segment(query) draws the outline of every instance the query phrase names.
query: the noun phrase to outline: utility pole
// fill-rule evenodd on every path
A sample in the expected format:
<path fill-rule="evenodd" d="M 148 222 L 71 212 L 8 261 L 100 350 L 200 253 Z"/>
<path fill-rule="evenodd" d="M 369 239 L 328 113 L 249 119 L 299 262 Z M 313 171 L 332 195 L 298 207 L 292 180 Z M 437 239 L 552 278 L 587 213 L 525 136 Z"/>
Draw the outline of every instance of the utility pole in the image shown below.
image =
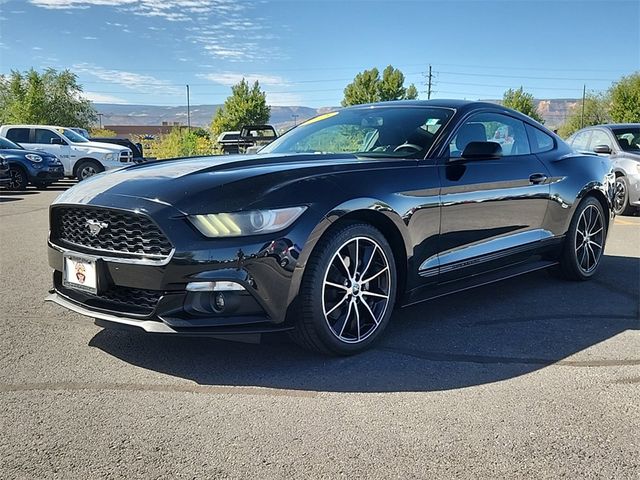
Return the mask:
<path fill-rule="evenodd" d="M 586 84 L 583 84 L 583 89 L 582 104 L 581 123 L 581 128 L 585 127 L 584 126 L 585 103 L 586 95 Z"/>
<path fill-rule="evenodd" d="M 297 119 L 299 116 L 299 114 L 293 114 L 291 115 L 294 120 L 294 126 L 297 126 Z"/>
<path fill-rule="evenodd" d="M 429 100 L 431 98 L 432 90 L 432 67 L 430 63 L 429 67 L 428 80 L 428 85 L 427 96 Z"/>
<path fill-rule="evenodd" d="M 191 127 L 190 114 L 190 93 L 189 86 L 187 83 L 186 87 L 187 107 L 187 113 L 188 131 L 190 132 Z"/>
<path fill-rule="evenodd" d="M 99 113 L 97 114 L 99 118 L 99 128 L 102 129 L 102 119 L 103 113 Z"/>

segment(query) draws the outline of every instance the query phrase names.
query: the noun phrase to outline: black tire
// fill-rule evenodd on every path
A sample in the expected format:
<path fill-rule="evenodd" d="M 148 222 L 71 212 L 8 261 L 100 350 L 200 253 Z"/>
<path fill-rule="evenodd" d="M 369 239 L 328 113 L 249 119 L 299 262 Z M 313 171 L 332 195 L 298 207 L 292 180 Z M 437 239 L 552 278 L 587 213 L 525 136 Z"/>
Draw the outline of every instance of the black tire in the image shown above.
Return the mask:
<path fill-rule="evenodd" d="M 569 229 L 565 238 L 559 265 L 562 276 L 570 280 L 583 281 L 592 278 L 599 268 L 604 251 L 607 229 L 606 216 L 600 203 L 595 197 L 586 197 L 578 206 L 571 222 Z"/>
<path fill-rule="evenodd" d="M 10 177 L 10 181 L 6 187 L 9 190 L 18 191 L 22 191 L 26 190 L 28 183 L 28 176 L 26 172 L 21 168 L 17 166 L 11 166 L 9 171 Z"/>
<path fill-rule="evenodd" d="M 636 208 L 629 204 L 629 186 L 628 181 L 625 176 L 621 175 L 616 178 L 615 189 L 615 194 L 613 204 L 613 210 L 616 215 L 632 215 Z"/>
<path fill-rule="evenodd" d="M 51 184 L 47 183 L 43 183 L 37 182 L 33 185 L 39 190 L 45 190 Z"/>
<path fill-rule="evenodd" d="M 350 355 L 363 351 L 379 338 L 389 322 L 395 302 L 397 279 L 396 267 L 391 247 L 381 232 L 370 225 L 362 223 L 345 223 L 323 237 L 314 250 L 307 264 L 293 314 L 295 327 L 290 337 L 304 348 L 325 354 L 340 355 Z"/>
<path fill-rule="evenodd" d="M 104 171 L 104 167 L 96 161 L 92 160 L 81 160 L 78 164 L 75 171 L 75 175 L 79 182 L 94 175 Z"/>

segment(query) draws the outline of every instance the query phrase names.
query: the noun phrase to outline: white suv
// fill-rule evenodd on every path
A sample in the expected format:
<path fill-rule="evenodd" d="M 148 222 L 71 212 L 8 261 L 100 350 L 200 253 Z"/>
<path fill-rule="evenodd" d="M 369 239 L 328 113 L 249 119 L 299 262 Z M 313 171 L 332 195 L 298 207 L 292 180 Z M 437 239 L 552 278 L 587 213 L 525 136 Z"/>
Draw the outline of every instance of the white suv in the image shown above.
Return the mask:
<path fill-rule="evenodd" d="M 95 142 L 90 141 L 68 128 L 39 125 L 5 125 L 0 127 L 0 136 L 5 137 L 29 150 L 40 150 L 55 155 L 63 163 L 65 176 L 74 177 L 82 180 L 90 176 L 103 171 L 122 167 L 133 161 L 133 156 L 130 149 L 118 145 Z"/>

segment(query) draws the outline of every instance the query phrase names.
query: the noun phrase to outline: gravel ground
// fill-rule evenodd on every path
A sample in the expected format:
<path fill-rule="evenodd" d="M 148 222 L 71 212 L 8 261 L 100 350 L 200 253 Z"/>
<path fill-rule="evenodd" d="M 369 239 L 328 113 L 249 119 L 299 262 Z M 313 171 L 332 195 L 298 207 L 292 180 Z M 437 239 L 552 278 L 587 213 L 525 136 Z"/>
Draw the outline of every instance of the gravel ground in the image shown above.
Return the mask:
<path fill-rule="evenodd" d="M 168 338 L 98 329 L 89 319 L 43 301 L 51 280 L 46 259 L 47 207 L 64 186 L 52 191 L 0 192 L 0 447 L 0 478 L 374 478 L 640 478 L 640 217 L 618 217 L 613 228 L 598 279 L 581 284 L 562 281 L 540 272 L 398 311 L 385 339 L 370 351 L 353 358 L 330 359 L 304 352 L 277 336 L 256 345 L 192 338 Z"/>

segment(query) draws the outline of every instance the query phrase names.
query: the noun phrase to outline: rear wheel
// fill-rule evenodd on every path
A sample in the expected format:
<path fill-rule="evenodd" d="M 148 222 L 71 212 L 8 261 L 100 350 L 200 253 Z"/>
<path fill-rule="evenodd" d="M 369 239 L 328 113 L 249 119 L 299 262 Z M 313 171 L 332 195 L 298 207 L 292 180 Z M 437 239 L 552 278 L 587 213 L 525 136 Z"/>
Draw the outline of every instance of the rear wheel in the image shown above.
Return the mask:
<path fill-rule="evenodd" d="M 28 178 L 26 172 L 22 168 L 15 166 L 10 166 L 10 181 L 7 187 L 10 190 L 17 190 L 19 191 L 26 190 L 28 183 Z"/>
<path fill-rule="evenodd" d="M 564 277 L 573 280 L 587 280 L 595 274 L 600 265 L 605 246 L 606 232 L 607 227 L 603 209 L 599 201 L 592 197 L 587 197 L 580 203 L 572 220 L 564 242 L 563 250 L 560 262 L 560 269 Z"/>
<path fill-rule="evenodd" d="M 382 233 L 368 224 L 346 224 L 322 240 L 315 250 L 307 265 L 298 300 L 299 304 L 292 338 L 303 347 L 324 353 L 346 355 L 357 353 L 369 347 L 382 333 L 388 324 L 395 302 L 397 278 L 396 268 L 391 248 Z"/>
<path fill-rule="evenodd" d="M 96 161 L 90 160 L 86 160 L 80 162 L 77 167 L 76 172 L 76 178 L 81 181 L 92 176 L 104 171 L 104 167 Z"/>
<path fill-rule="evenodd" d="M 630 215 L 635 210 L 633 206 L 629 204 L 629 186 L 626 177 L 621 175 L 616 178 L 615 189 L 615 193 L 613 201 L 613 210 L 616 215 Z"/>

